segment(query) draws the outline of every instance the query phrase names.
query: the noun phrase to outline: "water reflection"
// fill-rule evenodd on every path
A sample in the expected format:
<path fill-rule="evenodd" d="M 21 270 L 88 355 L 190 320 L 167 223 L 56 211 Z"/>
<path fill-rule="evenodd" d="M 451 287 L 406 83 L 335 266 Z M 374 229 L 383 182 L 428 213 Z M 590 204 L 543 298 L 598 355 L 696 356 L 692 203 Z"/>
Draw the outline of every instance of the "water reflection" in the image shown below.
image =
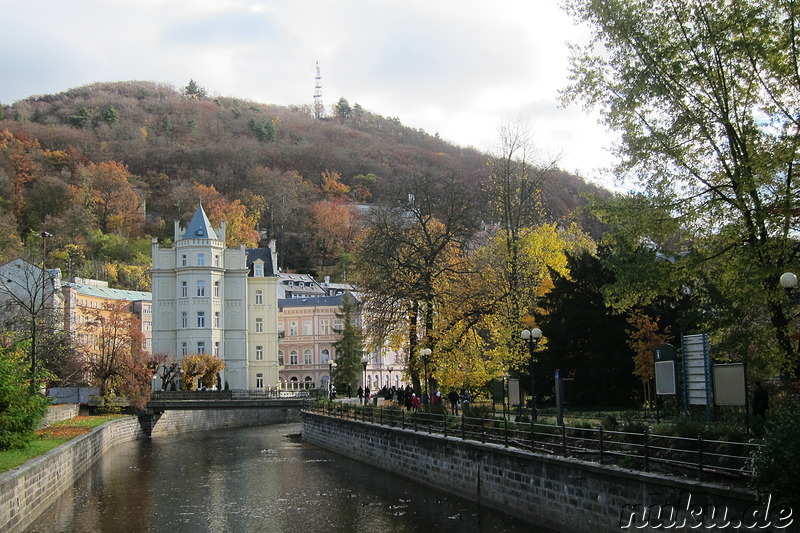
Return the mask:
<path fill-rule="evenodd" d="M 532 532 L 530 526 L 354 461 L 301 442 L 298 424 L 195 433 L 123 444 L 116 447 L 26 531 L 39 533 L 88 532 L 121 533 L 144 532 L 189 532 L 236 533 L 248 531 L 286 531 L 333 532 L 394 531 L 431 533 L 438 530 L 466 532 Z"/>

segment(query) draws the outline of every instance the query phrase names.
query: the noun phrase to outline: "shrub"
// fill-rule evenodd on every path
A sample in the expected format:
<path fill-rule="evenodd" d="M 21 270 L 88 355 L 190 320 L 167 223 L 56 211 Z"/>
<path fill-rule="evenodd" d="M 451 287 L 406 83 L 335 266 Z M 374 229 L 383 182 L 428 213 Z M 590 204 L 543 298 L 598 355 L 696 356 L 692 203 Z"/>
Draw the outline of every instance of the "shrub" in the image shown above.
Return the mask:
<path fill-rule="evenodd" d="M 800 509 L 800 494 L 795 487 L 800 475 L 800 419 L 800 396 L 790 397 L 765 423 L 764 444 L 755 452 L 751 462 L 753 474 L 753 483 L 759 491 L 771 493 L 777 503 L 790 506 L 795 509 Z"/>
<path fill-rule="evenodd" d="M 612 414 L 607 414 L 603 419 L 601 424 L 604 429 L 611 431 L 615 431 L 619 429 L 619 423 L 616 417 Z"/>
<path fill-rule="evenodd" d="M 0 451 L 12 448 L 22 448 L 29 444 L 34 436 L 35 429 L 46 411 L 47 399 L 37 392 L 31 390 L 29 384 L 29 375 L 26 363 L 26 353 L 23 346 L 18 346 L 8 349 L 0 350 Z"/>

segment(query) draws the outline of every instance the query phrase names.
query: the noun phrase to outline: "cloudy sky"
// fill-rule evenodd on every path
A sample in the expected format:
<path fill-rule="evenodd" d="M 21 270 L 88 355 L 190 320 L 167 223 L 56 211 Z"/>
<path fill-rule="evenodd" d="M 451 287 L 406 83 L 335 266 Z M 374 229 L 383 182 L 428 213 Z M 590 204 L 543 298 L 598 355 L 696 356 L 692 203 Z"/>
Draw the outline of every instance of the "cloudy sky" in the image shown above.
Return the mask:
<path fill-rule="evenodd" d="M 574 25 L 552 0 L 213 0 L 30 0 L 4 3 L 3 46 L 0 50 L 0 103 L 9 104 L 32 95 L 50 94 L 98 81 L 150 80 L 184 87 L 191 77 L 213 94 L 281 105 L 313 103 L 317 61 L 321 70 L 323 103 L 330 106 L 343 97 L 373 112 L 399 118 L 404 125 L 435 133 L 453 143 L 489 151 L 496 145 L 498 124 L 507 116 L 525 116 L 532 122 L 536 145 L 543 157 L 561 153 L 560 166 L 592 181 L 609 182 L 598 170 L 613 162 L 607 150 L 608 135 L 595 116 L 586 115 L 579 106 L 559 108 L 557 91 L 567 83 L 567 43 L 585 39 L 585 30 Z"/>

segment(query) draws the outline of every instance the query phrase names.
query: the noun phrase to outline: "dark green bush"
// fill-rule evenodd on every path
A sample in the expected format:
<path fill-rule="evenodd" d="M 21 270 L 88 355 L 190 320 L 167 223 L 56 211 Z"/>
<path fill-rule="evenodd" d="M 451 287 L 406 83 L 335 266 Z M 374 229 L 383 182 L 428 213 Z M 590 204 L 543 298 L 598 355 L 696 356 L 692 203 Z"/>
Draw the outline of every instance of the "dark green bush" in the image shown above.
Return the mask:
<path fill-rule="evenodd" d="M 753 483 L 759 492 L 769 492 L 778 504 L 788 505 L 794 509 L 800 509 L 800 493 L 797 489 L 797 481 L 800 477 L 800 427 L 800 397 L 792 396 L 765 422 L 764 444 L 754 454 L 751 464 L 753 472 Z"/>

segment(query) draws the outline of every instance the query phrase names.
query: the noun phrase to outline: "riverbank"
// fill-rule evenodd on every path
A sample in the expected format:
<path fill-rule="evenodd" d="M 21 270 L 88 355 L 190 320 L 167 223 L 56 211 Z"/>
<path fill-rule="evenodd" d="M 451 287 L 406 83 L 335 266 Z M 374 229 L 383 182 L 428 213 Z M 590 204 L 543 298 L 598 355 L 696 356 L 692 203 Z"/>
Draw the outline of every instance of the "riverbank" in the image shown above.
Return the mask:
<path fill-rule="evenodd" d="M 757 522 L 763 522 L 765 511 L 755 491 L 638 471 L 571 458 L 544 455 L 496 444 L 464 440 L 457 437 L 431 434 L 421 429 L 385 426 L 309 412 L 302 412 L 302 436 L 305 441 L 513 516 L 537 526 L 556 531 L 617 531 L 628 528 L 655 528 L 671 520 L 697 527 L 713 527 L 722 519 L 744 520 L 750 511 Z"/>
<path fill-rule="evenodd" d="M 222 409 L 167 411 L 161 414 L 134 416 L 112 421 L 92 430 L 88 434 L 78 437 L 19 467 L 0 474 L 0 533 L 20 533 L 61 495 L 101 457 L 119 443 L 148 438 L 158 435 L 165 436 L 194 431 L 273 424 L 297 421 L 299 416 L 298 410 L 281 408 L 277 409 Z"/>

